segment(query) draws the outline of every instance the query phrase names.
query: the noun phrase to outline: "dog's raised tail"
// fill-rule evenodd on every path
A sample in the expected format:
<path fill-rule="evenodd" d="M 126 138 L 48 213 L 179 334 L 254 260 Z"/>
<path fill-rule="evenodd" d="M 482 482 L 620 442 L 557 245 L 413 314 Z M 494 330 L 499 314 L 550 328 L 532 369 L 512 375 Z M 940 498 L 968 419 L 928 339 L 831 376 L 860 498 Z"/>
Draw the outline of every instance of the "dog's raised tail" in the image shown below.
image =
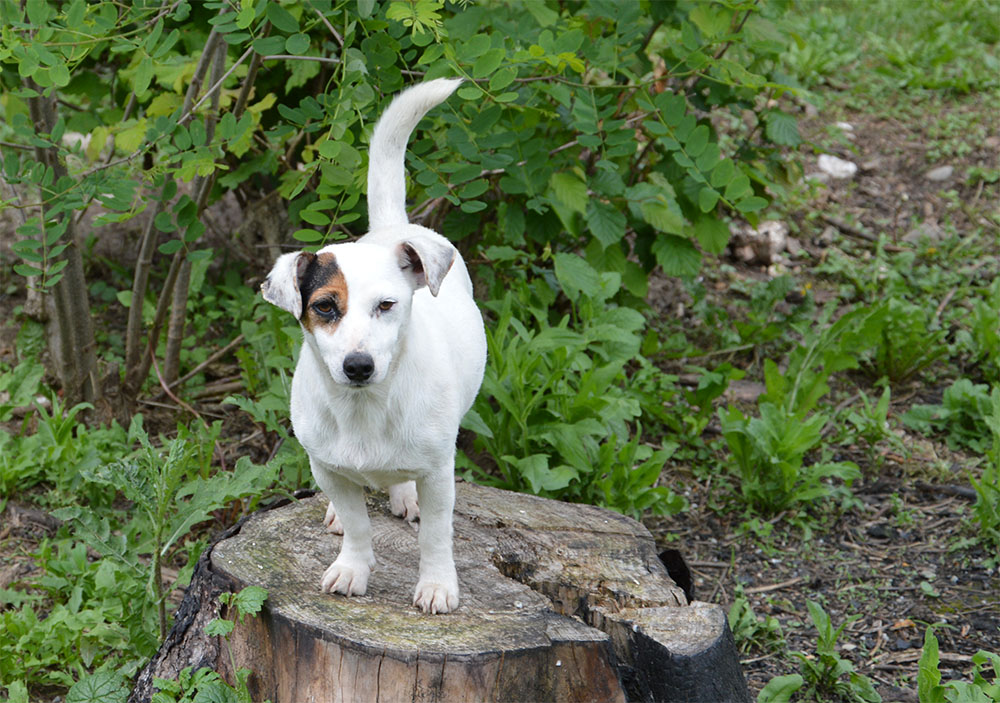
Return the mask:
<path fill-rule="evenodd" d="M 388 226 L 407 224 L 405 176 L 405 153 L 409 136 L 426 113 L 449 97 L 463 80 L 442 78 L 421 83 L 409 88 L 396 96 L 377 122 L 372 135 L 369 151 L 368 194 L 369 228 L 373 230 Z"/>

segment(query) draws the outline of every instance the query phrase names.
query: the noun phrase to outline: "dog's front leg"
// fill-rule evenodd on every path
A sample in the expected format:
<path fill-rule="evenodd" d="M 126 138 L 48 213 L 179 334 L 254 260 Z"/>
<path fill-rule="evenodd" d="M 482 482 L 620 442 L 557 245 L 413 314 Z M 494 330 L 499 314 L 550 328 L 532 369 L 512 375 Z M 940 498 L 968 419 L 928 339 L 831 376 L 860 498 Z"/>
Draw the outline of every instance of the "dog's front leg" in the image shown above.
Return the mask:
<path fill-rule="evenodd" d="M 459 589 L 452 548 L 452 522 L 455 494 L 453 471 L 449 470 L 436 475 L 417 479 L 417 485 L 421 514 L 421 522 L 418 538 L 420 550 L 420 576 L 414 595 L 414 605 L 429 613 L 445 613 L 455 610 L 459 603 Z"/>
<path fill-rule="evenodd" d="M 348 595 L 364 595 L 371 570 L 375 565 L 371 528 L 362 487 L 336 473 L 323 469 L 317 471 L 314 465 L 314 478 L 335 507 L 337 516 L 343 526 L 343 540 L 341 550 L 335 561 L 326 569 L 321 581 L 321 589 L 326 592 Z"/>

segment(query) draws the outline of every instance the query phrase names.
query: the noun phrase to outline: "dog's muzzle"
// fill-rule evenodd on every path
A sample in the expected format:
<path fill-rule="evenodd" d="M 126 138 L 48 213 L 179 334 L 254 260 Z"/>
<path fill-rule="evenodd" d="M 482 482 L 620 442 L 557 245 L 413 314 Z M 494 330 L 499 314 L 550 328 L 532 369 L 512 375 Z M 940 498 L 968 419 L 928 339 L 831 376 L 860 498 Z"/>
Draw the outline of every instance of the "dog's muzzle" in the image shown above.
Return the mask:
<path fill-rule="evenodd" d="M 345 357 L 343 364 L 343 369 L 344 373 L 352 385 L 363 385 L 369 381 L 374 372 L 375 366 L 373 358 L 369 354 L 360 352 L 352 352 Z"/>

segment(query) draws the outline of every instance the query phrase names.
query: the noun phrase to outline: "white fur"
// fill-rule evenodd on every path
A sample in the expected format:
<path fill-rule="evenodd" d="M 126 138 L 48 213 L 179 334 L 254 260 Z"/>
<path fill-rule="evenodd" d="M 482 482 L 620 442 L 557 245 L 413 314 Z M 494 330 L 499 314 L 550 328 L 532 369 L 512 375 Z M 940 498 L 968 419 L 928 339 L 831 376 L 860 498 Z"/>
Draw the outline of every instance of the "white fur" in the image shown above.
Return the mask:
<path fill-rule="evenodd" d="M 344 533 L 341 552 L 321 578 L 322 590 L 350 595 L 363 595 L 375 561 L 363 490 L 365 485 L 389 489 L 392 511 L 412 522 L 419 515 L 420 574 L 413 602 L 425 612 L 446 613 L 458 607 L 459 587 L 452 554 L 452 523 L 455 443 L 460 422 L 481 387 L 487 349 L 482 318 L 472 296 L 472 285 L 465 264 L 451 243 L 435 232 L 406 222 L 404 154 L 409 134 L 427 111 L 448 97 L 460 81 L 440 79 L 419 85 L 399 94 L 376 125 L 370 148 L 368 199 L 371 231 L 357 242 L 327 246 L 318 253 L 333 252 L 347 284 L 347 308 L 331 334 L 321 326 L 311 333 L 303 327 L 304 341 L 292 385 L 291 416 L 295 434 L 308 453 L 315 480 L 331 502 L 325 521 L 331 531 Z M 288 253 L 279 258 L 262 289 L 265 299 L 299 316 L 303 313 L 298 284 L 305 255 Z M 364 385 L 352 384 L 344 369 L 344 359 L 351 353 L 369 354 L 375 368 Z M 394 301 L 390 310 L 378 310 L 383 301 Z"/>

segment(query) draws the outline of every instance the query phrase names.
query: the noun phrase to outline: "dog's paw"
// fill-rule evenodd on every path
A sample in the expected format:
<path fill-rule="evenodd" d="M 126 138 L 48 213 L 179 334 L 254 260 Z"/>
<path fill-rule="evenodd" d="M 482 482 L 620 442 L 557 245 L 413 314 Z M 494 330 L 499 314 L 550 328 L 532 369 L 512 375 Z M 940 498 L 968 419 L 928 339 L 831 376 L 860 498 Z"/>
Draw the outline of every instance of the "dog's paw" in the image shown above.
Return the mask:
<path fill-rule="evenodd" d="M 416 486 L 414 481 L 410 481 L 403 483 L 394 485 L 389 487 L 390 506 L 392 513 L 396 516 L 402 518 L 416 527 L 415 522 L 420 516 Z"/>
<path fill-rule="evenodd" d="M 337 514 L 333 503 L 329 502 L 323 522 L 328 532 L 339 535 L 344 535 L 344 528 Z"/>
<path fill-rule="evenodd" d="M 457 583 L 444 584 L 422 579 L 417 585 L 414 596 L 413 605 L 420 608 L 424 613 L 439 614 L 451 612 L 458 608 L 459 602 L 459 591 Z"/>
<path fill-rule="evenodd" d="M 366 564 L 337 558 L 326 570 L 321 580 L 321 588 L 323 592 L 338 593 L 348 596 L 363 596 L 366 592 L 368 579 L 372 569 Z"/>

